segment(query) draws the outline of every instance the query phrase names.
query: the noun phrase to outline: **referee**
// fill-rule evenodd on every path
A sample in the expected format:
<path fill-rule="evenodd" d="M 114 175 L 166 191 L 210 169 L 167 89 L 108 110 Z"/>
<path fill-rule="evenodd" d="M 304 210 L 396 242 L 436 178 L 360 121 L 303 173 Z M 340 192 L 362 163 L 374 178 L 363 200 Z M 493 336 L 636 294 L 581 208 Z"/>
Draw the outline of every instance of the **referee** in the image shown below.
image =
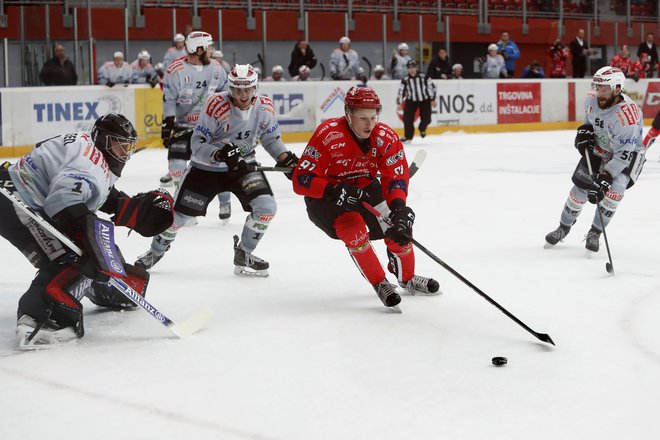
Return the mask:
<path fill-rule="evenodd" d="M 400 139 L 403 142 L 410 142 L 414 136 L 414 122 L 417 109 L 419 109 L 420 117 L 419 131 L 422 138 L 426 137 L 426 129 L 431 121 L 431 107 L 436 107 L 436 88 L 434 83 L 424 74 L 418 72 L 417 62 L 414 59 L 407 62 L 407 68 L 408 74 L 402 79 L 400 87 L 398 91 L 397 100 L 398 110 L 403 109 L 404 137 Z"/>

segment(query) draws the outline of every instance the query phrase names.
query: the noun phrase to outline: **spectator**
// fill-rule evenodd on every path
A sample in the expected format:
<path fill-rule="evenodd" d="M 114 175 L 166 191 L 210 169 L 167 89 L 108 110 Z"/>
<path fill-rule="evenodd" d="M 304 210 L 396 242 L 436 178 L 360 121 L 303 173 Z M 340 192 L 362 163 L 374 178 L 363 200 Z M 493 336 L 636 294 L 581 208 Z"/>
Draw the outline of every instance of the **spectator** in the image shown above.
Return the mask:
<path fill-rule="evenodd" d="M 645 41 L 641 42 L 637 51 L 637 55 L 640 60 L 642 59 L 642 54 L 644 53 L 648 54 L 649 58 L 650 66 L 653 68 L 658 65 L 658 55 L 657 48 L 654 42 L 654 33 L 650 32 L 646 34 Z M 652 77 L 653 71 L 651 71 L 649 76 L 645 76 L 648 78 Z"/>
<path fill-rule="evenodd" d="M 228 75 L 231 70 L 231 67 L 229 63 L 223 59 L 223 52 L 219 49 L 214 51 L 211 58 L 218 62 Z"/>
<path fill-rule="evenodd" d="M 383 66 L 379 64 L 377 64 L 374 68 L 373 73 L 370 79 L 373 80 L 387 80 L 392 79 L 387 75 L 385 74 L 385 70 Z"/>
<path fill-rule="evenodd" d="M 436 57 L 433 58 L 429 64 L 427 72 L 427 76 L 432 79 L 449 79 L 452 73 L 451 64 L 448 58 L 447 50 L 444 48 L 440 48 L 437 53 Z"/>
<path fill-rule="evenodd" d="M 54 57 L 44 63 L 39 75 L 40 79 L 46 86 L 63 85 L 77 85 L 77 75 L 75 67 L 71 61 L 66 56 L 63 45 L 57 44 L 54 47 Z"/>
<path fill-rule="evenodd" d="M 463 79 L 462 74 L 463 68 L 462 64 L 458 63 L 452 66 L 452 73 L 450 79 Z"/>
<path fill-rule="evenodd" d="M 153 88 L 158 82 L 158 77 L 153 66 L 150 62 L 151 56 L 146 50 L 143 50 L 138 53 L 138 57 L 135 61 L 131 63 L 132 75 L 132 83 L 137 84 L 142 84 L 149 83 Z"/>
<path fill-rule="evenodd" d="M 566 78 L 566 66 L 569 54 L 569 51 L 558 38 L 550 48 L 547 53 L 550 60 L 550 78 Z"/>
<path fill-rule="evenodd" d="M 400 43 L 397 48 L 397 52 L 393 53 L 390 63 L 389 69 L 390 73 L 392 79 L 402 79 L 407 73 L 407 65 L 411 58 L 409 55 L 409 46 L 405 43 Z"/>
<path fill-rule="evenodd" d="M 540 64 L 537 60 L 533 60 L 529 65 L 525 67 L 522 74 L 522 78 L 528 79 L 541 78 L 545 78 L 544 69 L 540 65 Z"/>
<path fill-rule="evenodd" d="M 417 111 L 419 111 L 420 121 L 418 128 L 423 139 L 426 135 L 426 129 L 431 121 L 431 107 L 436 107 L 436 88 L 434 83 L 424 74 L 418 72 L 417 64 L 415 60 L 409 60 L 407 67 L 408 74 L 401 81 L 397 96 L 397 100 L 398 110 L 403 110 L 404 135 L 400 142 L 410 142 L 414 135 L 414 122 Z"/>
<path fill-rule="evenodd" d="M 288 71 L 291 77 L 297 76 L 299 74 L 299 70 L 301 66 L 305 65 L 312 69 L 317 65 L 317 59 L 312 49 L 306 40 L 299 40 L 296 44 L 291 54 L 291 60 L 288 67 Z"/>
<path fill-rule="evenodd" d="M 498 47 L 495 43 L 488 46 L 488 53 L 484 61 L 481 65 L 481 69 L 482 77 L 491 79 L 502 78 L 507 78 L 507 72 L 504 59 L 502 55 L 498 53 Z"/>
<path fill-rule="evenodd" d="M 633 73 L 633 61 L 630 59 L 629 54 L 628 45 L 623 45 L 619 54 L 614 56 L 611 61 L 610 66 L 619 68 L 624 74 L 628 78 L 632 77 Z"/>
<path fill-rule="evenodd" d="M 299 74 L 291 78 L 292 81 L 305 81 L 309 80 L 310 72 L 310 68 L 305 65 L 301 65 L 299 69 Z"/>
<path fill-rule="evenodd" d="M 345 36 L 339 40 L 339 48 L 337 48 L 332 52 L 329 64 L 330 75 L 333 80 L 350 80 L 356 77 L 359 67 L 359 57 L 356 51 L 350 48 L 351 40 Z"/>
<path fill-rule="evenodd" d="M 173 46 L 170 47 L 165 54 L 163 60 L 163 64 L 165 71 L 174 60 L 188 55 L 185 49 L 185 36 L 182 34 L 176 34 L 173 40 Z"/>
<path fill-rule="evenodd" d="M 632 79 L 636 82 L 641 78 L 651 78 L 653 74 L 653 65 L 649 54 L 645 52 L 642 52 L 639 60 L 634 63 L 632 69 Z"/>
<path fill-rule="evenodd" d="M 572 57 L 573 78 L 584 78 L 587 68 L 587 61 L 588 47 L 584 39 L 585 33 L 584 29 L 579 29 L 577 36 L 570 42 L 570 50 Z"/>
<path fill-rule="evenodd" d="M 284 77 L 283 76 L 283 67 L 280 65 L 276 65 L 272 68 L 271 75 L 271 76 L 265 78 L 264 81 L 270 81 L 268 82 L 277 81 L 285 81 Z"/>
<path fill-rule="evenodd" d="M 132 74 L 132 70 L 130 65 L 124 61 L 124 57 L 122 51 L 118 51 L 113 54 L 113 61 L 108 61 L 101 66 L 98 71 L 98 83 L 101 85 L 107 85 L 108 87 L 112 87 L 116 84 L 122 84 L 126 85 L 131 82 Z"/>
<path fill-rule="evenodd" d="M 515 61 L 520 58 L 520 52 L 517 46 L 514 42 L 509 39 L 509 33 L 505 30 L 501 35 L 500 39 L 497 44 L 498 48 L 498 52 L 501 54 L 505 61 L 505 65 L 507 72 L 508 77 L 513 77 L 515 73 Z"/>

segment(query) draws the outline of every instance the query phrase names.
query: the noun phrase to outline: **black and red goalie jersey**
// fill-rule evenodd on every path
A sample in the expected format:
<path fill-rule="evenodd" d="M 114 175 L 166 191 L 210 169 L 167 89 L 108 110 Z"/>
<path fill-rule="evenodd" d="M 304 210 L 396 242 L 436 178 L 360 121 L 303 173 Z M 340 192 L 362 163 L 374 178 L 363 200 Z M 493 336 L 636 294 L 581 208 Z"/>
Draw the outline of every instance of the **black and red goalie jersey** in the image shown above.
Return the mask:
<path fill-rule="evenodd" d="M 387 125 L 379 122 L 375 127 L 367 140 L 359 141 L 352 131 L 345 116 L 325 120 L 316 130 L 305 149 L 293 174 L 293 185 L 295 193 L 314 198 L 323 198 L 327 185 L 343 182 L 362 188 L 367 187 L 376 177 L 379 172 L 383 195 L 389 206 L 393 199 L 400 199 L 405 203 L 408 194 L 409 170 L 403 146 L 397 134 Z"/>

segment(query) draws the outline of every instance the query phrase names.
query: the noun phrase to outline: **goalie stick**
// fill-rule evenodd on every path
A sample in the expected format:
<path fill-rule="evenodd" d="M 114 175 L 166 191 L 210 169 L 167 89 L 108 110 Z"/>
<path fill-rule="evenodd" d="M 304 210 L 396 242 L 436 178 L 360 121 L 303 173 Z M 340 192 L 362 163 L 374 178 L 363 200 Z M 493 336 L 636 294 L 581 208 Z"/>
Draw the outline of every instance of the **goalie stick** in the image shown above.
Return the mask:
<path fill-rule="evenodd" d="M 177 324 L 166 316 L 142 296 L 122 280 L 116 277 L 112 274 L 106 273 L 110 276 L 109 283 L 125 296 L 145 310 L 153 317 L 166 327 L 175 335 L 180 338 L 192 335 L 201 329 L 210 319 L 212 315 L 212 311 L 207 308 L 202 309 L 186 320 Z M 78 255 L 82 256 L 83 250 L 78 246 L 68 237 L 62 233 L 44 219 L 36 212 L 16 196 L 4 188 L 0 187 L 0 192 L 17 207 L 26 214 L 41 227 Z"/>
<path fill-rule="evenodd" d="M 426 158 L 426 150 L 420 149 L 416 154 L 413 160 L 409 166 L 409 176 L 413 177 L 417 172 L 425 160 Z M 293 168 L 287 167 L 276 167 L 260 166 L 256 166 L 255 171 L 274 172 L 279 172 L 288 173 L 292 172 Z"/>
<path fill-rule="evenodd" d="M 538 339 L 549 344 L 556 345 L 549 335 L 536 332 L 498 303 L 464 277 L 458 272 L 439 258 L 418 242 L 413 237 L 408 237 L 413 244 L 424 253 L 468 286 L 507 316 Z M 368 203 L 363 201 L 362 205 L 382 222 L 389 227 L 393 226 L 391 219 L 382 215 L 381 213 Z"/>

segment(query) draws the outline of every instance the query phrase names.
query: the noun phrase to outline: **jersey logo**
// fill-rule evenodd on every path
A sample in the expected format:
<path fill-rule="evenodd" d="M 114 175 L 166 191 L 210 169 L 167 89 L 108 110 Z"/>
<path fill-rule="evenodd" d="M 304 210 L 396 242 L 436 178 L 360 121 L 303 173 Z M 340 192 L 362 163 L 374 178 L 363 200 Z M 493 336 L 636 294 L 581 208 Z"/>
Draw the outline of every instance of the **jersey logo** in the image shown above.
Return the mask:
<path fill-rule="evenodd" d="M 324 139 L 322 142 L 324 146 L 326 146 L 333 141 L 344 137 L 343 133 L 335 131 L 329 133 L 328 134 Z"/>
<path fill-rule="evenodd" d="M 636 118 L 636 116 L 631 108 L 629 104 L 625 104 L 620 107 L 621 112 L 625 118 L 629 126 L 630 125 L 634 125 L 637 123 Z M 620 119 L 622 119 L 621 116 Z M 622 122 L 623 124 L 623 119 Z"/>
<path fill-rule="evenodd" d="M 308 156 L 312 157 L 314 160 L 318 160 L 321 156 L 321 155 L 313 146 L 309 145 L 308 145 L 303 152 L 303 156 L 307 155 Z"/>
<path fill-rule="evenodd" d="M 268 105 L 273 106 L 273 104 L 269 97 L 261 96 L 260 99 L 260 103 L 264 105 Z"/>

